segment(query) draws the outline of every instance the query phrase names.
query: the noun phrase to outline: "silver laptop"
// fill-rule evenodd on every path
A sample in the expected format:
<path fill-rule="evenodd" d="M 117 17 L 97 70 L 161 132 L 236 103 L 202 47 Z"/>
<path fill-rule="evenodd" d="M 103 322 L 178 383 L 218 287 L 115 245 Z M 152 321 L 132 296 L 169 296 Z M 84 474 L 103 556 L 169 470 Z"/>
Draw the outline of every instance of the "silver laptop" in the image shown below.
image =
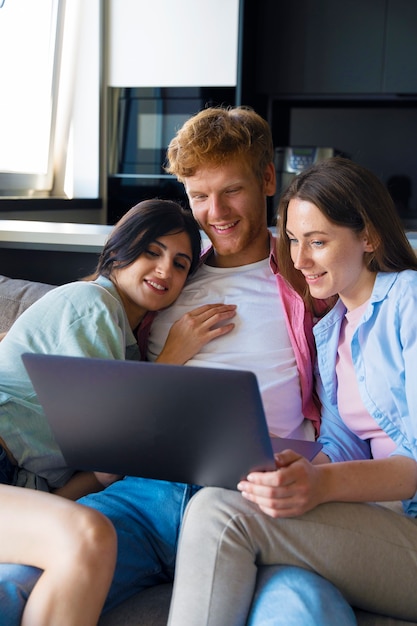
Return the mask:
<path fill-rule="evenodd" d="M 69 467 L 79 470 L 93 470 L 208 486 L 218 486 L 232 489 L 252 470 L 271 470 L 275 468 L 274 451 L 291 447 L 311 460 L 320 449 L 320 444 L 288 439 L 270 439 L 256 376 L 253 372 L 126 361 L 24 353 L 23 361 L 57 442 Z"/>

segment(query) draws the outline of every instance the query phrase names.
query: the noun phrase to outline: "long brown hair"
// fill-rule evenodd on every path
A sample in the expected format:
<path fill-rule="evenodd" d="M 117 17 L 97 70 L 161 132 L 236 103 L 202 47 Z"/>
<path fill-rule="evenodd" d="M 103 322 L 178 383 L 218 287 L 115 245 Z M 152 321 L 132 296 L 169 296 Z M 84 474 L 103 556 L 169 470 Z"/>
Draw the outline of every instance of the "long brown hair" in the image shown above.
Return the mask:
<path fill-rule="evenodd" d="M 373 272 L 394 272 L 408 269 L 417 270 L 417 258 L 407 238 L 401 221 L 389 192 L 381 180 L 366 168 L 346 158 L 334 157 L 316 164 L 295 177 L 281 197 L 278 209 L 278 236 L 277 253 L 281 273 L 303 297 L 310 309 L 316 310 L 316 302 L 311 297 L 302 273 L 294 268 L 290 253 L 290 242 L 286 232 L 288 204 L 294 198 L 310 202 L 316 206 L 331 223 L 349 228 L 357 233 L 366 232 L 368 239 L 373 245 L 373 251 L 365 253 L 365 262 L 368 269 Z"/>

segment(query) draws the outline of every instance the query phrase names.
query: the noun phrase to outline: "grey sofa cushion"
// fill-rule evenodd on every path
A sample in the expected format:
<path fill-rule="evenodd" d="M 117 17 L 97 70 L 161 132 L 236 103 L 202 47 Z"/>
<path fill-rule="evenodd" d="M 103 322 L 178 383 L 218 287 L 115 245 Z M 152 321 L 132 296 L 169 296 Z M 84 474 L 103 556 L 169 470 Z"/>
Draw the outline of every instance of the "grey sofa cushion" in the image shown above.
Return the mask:
<path fill-rule="evenodd" d="M 119 606 L 103 615 L 99 621 L 99 626 L 166 626 L 172 589 L 172 585 L 169 582 L 151 587 L 140 592 L 131 598 L 125 601 Z"/>
<path fill-rule="evenodd" d="M 54 285 L 17 279 L 13 279 L 0 274 L 0 333 L 8 331 L 10 327 L 18 316 L 29 306 L 43 295 L 54 287 Z"/>

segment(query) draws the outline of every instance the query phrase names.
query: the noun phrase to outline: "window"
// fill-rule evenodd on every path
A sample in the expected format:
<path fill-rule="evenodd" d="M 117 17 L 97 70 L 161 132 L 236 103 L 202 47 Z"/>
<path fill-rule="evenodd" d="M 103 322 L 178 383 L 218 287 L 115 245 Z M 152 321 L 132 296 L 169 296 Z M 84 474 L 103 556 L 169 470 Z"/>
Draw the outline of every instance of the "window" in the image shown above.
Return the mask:
<path fill-rule="evenodd" d="M 102 0 L 0 0 L 0 198 L 13 197 L 98 198 L 100 182 L 100 106 L 102 71 L 101 28 Z"/>
<path fill-rule="evenodd" d="M 53 97 L 55 72 L 59 59 L 57 53 L 57 31 L 59 23 L 59 0 L 1 0 L 0 5 L 0 80 L 2 94 L 0 100 L 0 194 L 13 196 L 49 190 L 53 184 L 51 150 L 53 135 L 56 98 Z"/>

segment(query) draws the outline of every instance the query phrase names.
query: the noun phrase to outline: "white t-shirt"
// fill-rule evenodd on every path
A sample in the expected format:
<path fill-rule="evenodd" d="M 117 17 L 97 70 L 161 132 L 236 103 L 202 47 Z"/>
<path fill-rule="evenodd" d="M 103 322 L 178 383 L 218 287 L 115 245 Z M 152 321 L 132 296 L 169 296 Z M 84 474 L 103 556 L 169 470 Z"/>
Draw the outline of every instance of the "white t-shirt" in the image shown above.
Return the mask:
<path fill-rule="evenodd" d="M 237 304 L 237 314 L 232 320 L 236 327 L 231 332 L 210 342 L 186 365 L 251 370 L 256 374 L 260 388 L 270 433 L 281 436 L 312 439 L 310 429 L 304 429 L 299 378 L 294 354 L 287 331 L 275 276 L 271 270 L 268 259 L 245 266 L 230 268 L 220 268 L 202 265 L 188 282 L 174 305 L 164 311 L 159 312 L 152 326 L 148 348 L 148 358 L 153 361 L 160 354 L 172 324 L 186 313 L 204 304 L 214 303 Z"/>

